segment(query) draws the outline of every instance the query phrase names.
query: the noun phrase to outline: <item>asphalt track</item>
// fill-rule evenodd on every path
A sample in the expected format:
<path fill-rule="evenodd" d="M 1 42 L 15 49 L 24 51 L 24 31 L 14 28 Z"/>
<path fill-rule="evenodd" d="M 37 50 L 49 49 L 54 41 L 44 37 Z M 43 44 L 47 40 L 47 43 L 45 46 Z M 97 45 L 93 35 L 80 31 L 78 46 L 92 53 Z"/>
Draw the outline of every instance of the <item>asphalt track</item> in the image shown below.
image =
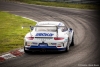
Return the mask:
<path fill-rule="evenodd" d="M 65 22 L 67 26 L 73 28 L 75 33 L 75 46 L 71 47 L 69 52 L 52 52 L 40 53 L 24 54 L 23 56 L 15 58 L 10 59 L 4 62 L 0 63 L 0 67 L 85 67 L 93 67 L 94 64 L 94 67 L 100 67 L 99 61 L 100 63 L 99 54 L 100 49 L 99 38 L 99 23 L 97 21 L 99 20 L 96 14 L 96 11 L 92 10 L 82 10 L 76 9 L 62 8 L 50 7 L 40 6 L 24 4 L 21 3 L 9 2 L 0 1 L 0 11 L 4 11 L 9 12 L 13 14 L 19 15 L 25 17 L 27 17 L 33 19 L 37 21 L 42 21 L 46 20 L 59 21 Z"/>

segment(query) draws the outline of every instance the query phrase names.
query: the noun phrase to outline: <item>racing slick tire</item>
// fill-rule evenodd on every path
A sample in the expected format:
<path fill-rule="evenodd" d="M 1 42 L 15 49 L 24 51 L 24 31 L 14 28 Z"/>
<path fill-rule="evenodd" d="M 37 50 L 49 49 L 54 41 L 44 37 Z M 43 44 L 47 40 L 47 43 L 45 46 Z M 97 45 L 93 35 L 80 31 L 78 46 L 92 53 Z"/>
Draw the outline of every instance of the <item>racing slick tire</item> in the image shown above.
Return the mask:
<path fill-rule="evenodd" d="M 73 32 L 72 43 L 71 41 L 71 46 L 74 46 L 74 34 Z"/>
<path fill-rule="evenodd" d="M 68 52 L 69 50 L 69 39 L 68 37 L 68 41 L 65 52 Z"/>

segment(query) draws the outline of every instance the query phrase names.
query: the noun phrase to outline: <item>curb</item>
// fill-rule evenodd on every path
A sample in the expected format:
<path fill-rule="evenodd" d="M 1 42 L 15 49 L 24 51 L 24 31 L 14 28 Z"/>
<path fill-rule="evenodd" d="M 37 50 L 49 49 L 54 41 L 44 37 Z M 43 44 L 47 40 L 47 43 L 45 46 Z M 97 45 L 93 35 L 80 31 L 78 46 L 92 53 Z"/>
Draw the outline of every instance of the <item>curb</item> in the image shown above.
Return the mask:
<path fill-rule="evenodd" d="M 24 53 L 24 49 L 20 49 L 18 50 L 12 51 L 6 54 L 0 56 L 0 62 L 3 62 L 9 59 L 14 58 L 20 56 L 22 56 Z"/>

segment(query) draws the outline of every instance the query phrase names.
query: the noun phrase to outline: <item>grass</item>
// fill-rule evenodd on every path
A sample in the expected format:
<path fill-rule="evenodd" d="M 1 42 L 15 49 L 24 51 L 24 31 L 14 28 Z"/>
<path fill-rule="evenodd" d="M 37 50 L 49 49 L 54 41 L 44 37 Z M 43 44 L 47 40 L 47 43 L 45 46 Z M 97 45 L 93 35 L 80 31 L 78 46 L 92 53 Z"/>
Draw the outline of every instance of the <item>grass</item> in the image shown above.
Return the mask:
<path fill-rule="evenodd" d="M 97 9 L 97 7 L 93 4 L 81 4 L 77 3 L 79 4 L 75 3 L 71 3 L 57 2 L 49 2 L 41 0 L 10 0 L 13 1 L 17 1 L 24 2 L 30 4 L 42 5 L 51 6 L 62 7 L 73 8 L 86 9 Z"/>
<path fill-rule="evenodd" d="M 35 22 L 31 21 L 32 20 L 25 19 L 19 16 L 15 16 L 15 15 L 9 13 L 3 12 L 0 11 L 0 54 L 14 49 L 17 48 L 24 46 L 23 45 L 23 39 L 26 33 L 29 32 L 29 28 L 21 29 L 21 26 L 24 25 L 35 25 Z"/>

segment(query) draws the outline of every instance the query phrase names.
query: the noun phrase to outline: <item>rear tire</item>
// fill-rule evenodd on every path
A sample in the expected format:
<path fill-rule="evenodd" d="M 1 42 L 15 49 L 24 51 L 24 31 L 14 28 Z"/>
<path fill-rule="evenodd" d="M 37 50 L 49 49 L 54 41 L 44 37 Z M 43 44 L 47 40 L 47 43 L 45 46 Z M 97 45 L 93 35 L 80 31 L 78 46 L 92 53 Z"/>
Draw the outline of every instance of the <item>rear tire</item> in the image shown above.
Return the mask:
<path fill-rule="evenodd" d="M 69 39 L 68 37 L 68 41 L 65 52 L 68 52 L 69 50 Z"/>
<path fill-rule="evenodd" d="M 71 41 L 71 46 L 74 46 L 74 34 L 73 32 L 72 43 Z"/>

